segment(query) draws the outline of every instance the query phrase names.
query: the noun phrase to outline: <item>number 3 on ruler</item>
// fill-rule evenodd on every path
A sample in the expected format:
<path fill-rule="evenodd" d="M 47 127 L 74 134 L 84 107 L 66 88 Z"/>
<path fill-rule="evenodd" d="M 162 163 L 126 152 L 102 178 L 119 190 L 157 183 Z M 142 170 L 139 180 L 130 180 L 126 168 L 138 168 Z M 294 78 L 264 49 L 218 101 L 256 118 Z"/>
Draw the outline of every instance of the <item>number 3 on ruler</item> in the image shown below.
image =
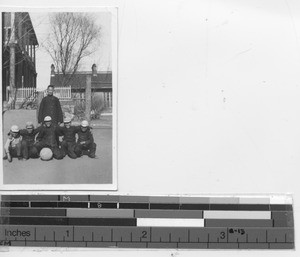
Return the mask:
<path fill-rule="evenodd" d="M 225 239 L 226 234 L 224 233 L 226 232 L 220 232 L 220 237 L 221 239 Z"/>

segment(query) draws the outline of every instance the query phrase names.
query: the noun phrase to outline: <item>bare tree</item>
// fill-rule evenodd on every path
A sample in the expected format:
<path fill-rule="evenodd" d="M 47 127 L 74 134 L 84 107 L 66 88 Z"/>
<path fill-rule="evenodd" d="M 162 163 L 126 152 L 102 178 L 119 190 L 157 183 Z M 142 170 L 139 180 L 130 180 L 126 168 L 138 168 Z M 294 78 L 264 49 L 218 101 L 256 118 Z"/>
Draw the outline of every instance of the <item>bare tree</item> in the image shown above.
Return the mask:
<path fill-rule="evenodd" d="M 97 25 L 94 17 L 87 13 L 69 13 L 65 12 L 63 13 L 57 13 L 50 15 L 49 19 L 50 21 L 50 33 L 47 41 L 43 46 L 50 55 L 56 67 L 57 72 L 63 74 L 62 79 L 60 82 L 61 86 L 66 86 L 72 79 L 79 67 L 81 60 L 95 52 L 99 44 L 100 36 L 100 26 Z"/>

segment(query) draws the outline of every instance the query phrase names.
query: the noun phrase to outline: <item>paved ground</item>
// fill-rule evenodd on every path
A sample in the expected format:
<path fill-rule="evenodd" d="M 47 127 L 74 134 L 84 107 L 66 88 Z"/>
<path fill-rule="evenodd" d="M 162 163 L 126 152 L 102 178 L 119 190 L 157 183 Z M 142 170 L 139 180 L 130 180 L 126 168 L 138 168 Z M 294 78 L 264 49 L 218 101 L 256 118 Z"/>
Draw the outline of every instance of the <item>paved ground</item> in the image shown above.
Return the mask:
<path fill-rule="evenodd" d="M 112 181 L 112 129 L 110 124 L 109 118 L 105 117 L 104 119 L 94 123 L 93 133 L 96 144 L 97 144 L 96 159 L 92 159 L 86 156 L 73 160 L 68 157 L 66 157 L 62 160 L 41 161 L 40 159 L 30 159 L 26 161 L 20 161 L 14 158 L 12 163 L 8 163 L 5 159 L 3 162 L 4 184 L 110 184 Z M 35 111 L 29 110 L 20 110 L 16 111 L 8 111 L 3 116 L 3 120 L 4 140 L 11 125 L 16 124 L 23 128 L 26 121 L 31 121 L 35 122 Z"/>

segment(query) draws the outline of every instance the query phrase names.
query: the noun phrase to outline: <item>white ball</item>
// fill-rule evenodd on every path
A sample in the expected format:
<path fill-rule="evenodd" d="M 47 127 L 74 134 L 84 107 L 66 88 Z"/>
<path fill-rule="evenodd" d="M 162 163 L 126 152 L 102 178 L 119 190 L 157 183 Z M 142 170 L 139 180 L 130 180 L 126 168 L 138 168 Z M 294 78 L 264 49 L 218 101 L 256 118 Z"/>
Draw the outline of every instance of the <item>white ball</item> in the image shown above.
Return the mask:
<path fill-rule="evenodd" d="M 52 150 L 49 148 L 43 148 L 40 153 L 40 158 L 45 161 L 47 161 L 51 159 L 53 155 Z"/>

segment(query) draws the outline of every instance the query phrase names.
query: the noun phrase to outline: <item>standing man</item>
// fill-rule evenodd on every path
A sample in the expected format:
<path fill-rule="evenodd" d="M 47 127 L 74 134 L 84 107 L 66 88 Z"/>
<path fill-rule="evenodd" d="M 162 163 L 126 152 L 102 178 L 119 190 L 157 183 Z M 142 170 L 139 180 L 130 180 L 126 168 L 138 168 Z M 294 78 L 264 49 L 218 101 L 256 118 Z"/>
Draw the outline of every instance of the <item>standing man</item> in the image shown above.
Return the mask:
<path fill-rule="evenodd" d="M 42 100 L 40 104 L 38 116 L 38 123 L 43 123 L 44 119 L 46 116 L 50 116 L 52 120 L 52 125 L 56 126 L 63 122 L 63 115 L 60 103 L 58 98 L 53 95 L 54 90 L 54 86 L 53 85 L 49 85 L 47 89 L 47 96 L 45 96 Z"/>

